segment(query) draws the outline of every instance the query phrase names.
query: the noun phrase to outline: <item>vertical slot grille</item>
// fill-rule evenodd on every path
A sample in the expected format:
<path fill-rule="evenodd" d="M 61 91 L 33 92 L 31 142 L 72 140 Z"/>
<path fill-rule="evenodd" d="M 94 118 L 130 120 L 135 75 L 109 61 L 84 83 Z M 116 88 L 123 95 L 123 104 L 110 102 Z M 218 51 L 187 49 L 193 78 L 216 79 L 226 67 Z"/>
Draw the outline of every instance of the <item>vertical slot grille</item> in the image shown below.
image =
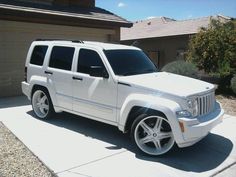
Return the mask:
<path fill-rule="evenodd" d="M 208 94 L 201 96 L 200 95 L 197 99 L 198 107 L 198 115 L 200 116 L 210 113 L 212 111 L 213 111 L 215 104 L 215 97 L 214 92 Z"/>

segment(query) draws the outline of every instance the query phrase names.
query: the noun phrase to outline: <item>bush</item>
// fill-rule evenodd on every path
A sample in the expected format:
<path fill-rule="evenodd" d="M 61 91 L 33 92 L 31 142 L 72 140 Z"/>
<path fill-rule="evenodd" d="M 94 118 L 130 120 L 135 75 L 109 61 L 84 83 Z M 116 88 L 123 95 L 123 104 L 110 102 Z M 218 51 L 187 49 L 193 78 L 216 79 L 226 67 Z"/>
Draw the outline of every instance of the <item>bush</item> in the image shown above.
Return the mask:
<path fill-rule="evenodd" d="M 234 75 L 234 76 L 231 80 L 231 88 L 236 95 L 236 75 Z"/>
<path fill-rule="evenodd" d="M 199 69 L 204 71 L 209 74 L 216 74 L 220 76 L 220 77 L 224 77 L 236 72 L 236 32 L 234 24 L 231 21 L 226 23 L 222 23 L 217 20 L 212 20 L 208 28 L 203 28 L 195 35 L 191 39 L 189 43 L 189 49 L 187 53 L 187 60 L 195 64 Z"/>
<path fill-rule="evenodd" d="M 180 61 L 176 61 L 169 63 L 162 68 L 162 71 L 168 72 L 181 75 L 194 78 L 198 78 L 198 71 L 197 67 L 193 64 L 188 62 L 182 61 L 184 60 L 178 60 Z"/>

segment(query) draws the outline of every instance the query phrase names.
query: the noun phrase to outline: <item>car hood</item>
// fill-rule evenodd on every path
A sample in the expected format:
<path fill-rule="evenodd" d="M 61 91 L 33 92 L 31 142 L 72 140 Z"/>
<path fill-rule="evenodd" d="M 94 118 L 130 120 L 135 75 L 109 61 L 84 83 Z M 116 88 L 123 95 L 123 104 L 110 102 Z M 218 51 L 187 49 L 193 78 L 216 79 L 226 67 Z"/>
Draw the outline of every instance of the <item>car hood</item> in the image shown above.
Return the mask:
<path fill-rule="evenodd" d="M 137 75 L 127 76 L 123 76 L 119 77 L 119 82 L 130 85 L 133 87 L 135 87 L 143 89 L 148 89 L 154 91 L 161 92 L 173 95 L 184 97 L 188 97 L 188 96 L 200 94 L 214 90 L 214 85 L 206 82 L 191 78 L 174 74 L 165 72 L 156 72 L 158 73 L 153 73 Z"/>

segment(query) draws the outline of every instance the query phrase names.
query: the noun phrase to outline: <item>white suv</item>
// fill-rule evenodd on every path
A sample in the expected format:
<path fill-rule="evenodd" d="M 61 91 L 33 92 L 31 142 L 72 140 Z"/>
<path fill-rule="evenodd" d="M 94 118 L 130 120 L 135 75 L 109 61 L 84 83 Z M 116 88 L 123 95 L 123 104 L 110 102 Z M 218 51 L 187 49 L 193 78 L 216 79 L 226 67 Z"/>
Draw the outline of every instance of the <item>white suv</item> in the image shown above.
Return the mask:
<path fill-rule="evenodd" d="M 180 147 L 184 147 L 189 146 L 197 142 L 207 135 L 212 128 L 222 121 L 223 110 L 215 99 L 215 89 L 213 85 L 199 80 L 164 72 L 158 72 L 155 66 L 142 50 L 136 47 L 120 45 L 92 42 L 52 40 L 37 40 L 32 43 L 27 56 L 25 68 L 25 80 L 22 84 L 22 92 L 31 100 L 34 113 L 38 118 L 43 119 L 50 117 L 53 113 L 65 111 L 116 126 L 122 131 L 130 133 L 134 142 L 141 151 L 150 155 L 160 155 L 169 151 L 175 143 Z"/>

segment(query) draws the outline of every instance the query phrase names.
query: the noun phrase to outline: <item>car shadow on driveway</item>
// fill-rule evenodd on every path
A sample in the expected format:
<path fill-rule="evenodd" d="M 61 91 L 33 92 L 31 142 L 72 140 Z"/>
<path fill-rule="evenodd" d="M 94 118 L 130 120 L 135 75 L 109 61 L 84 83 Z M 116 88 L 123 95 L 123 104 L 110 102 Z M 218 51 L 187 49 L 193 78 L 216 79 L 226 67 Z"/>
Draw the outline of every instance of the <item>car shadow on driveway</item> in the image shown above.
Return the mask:
<path fill-rule="evenodd" d="M 26 106 L 26 105 L 30 105 L 30 101 L 28 100 L 26 96 L 19 96 L 15 97 L 1 98 L 0 99 L 0 109 L 15 107 Z"/>
<path fill-rule="evenodd" d="M 174 149 L 166 155 L 158 157 L 152 157 L 141 153 L 131 142 L 130 136 L 121 132 L 115 127 L 99 122 L 85 118 L 67 113 L 62 113 L 54 115 L 54 117 L 48 120 L 40 120 L 75 132 L 76 132 L 90 138 L 96 139 L 113 145 L 106 147 L 109 150 L 115 150 L 123 148 L 135 154 L 135 157 L 141 160 L 161 163 L 180 170 L 195 172 L 203 172 L 211 170 L 215 168 L 224 162 L 231 152 L 233 147 L 233 143 L 228 139 L 222 136 L 215 134 L 211 133 L 206 137 L 202 140 L 196 144 L 190 147 L 184 148 L 180 148 L 174 147 Z M 33 111 L 29 111 L 28 114 L 35 118 Z"/>

